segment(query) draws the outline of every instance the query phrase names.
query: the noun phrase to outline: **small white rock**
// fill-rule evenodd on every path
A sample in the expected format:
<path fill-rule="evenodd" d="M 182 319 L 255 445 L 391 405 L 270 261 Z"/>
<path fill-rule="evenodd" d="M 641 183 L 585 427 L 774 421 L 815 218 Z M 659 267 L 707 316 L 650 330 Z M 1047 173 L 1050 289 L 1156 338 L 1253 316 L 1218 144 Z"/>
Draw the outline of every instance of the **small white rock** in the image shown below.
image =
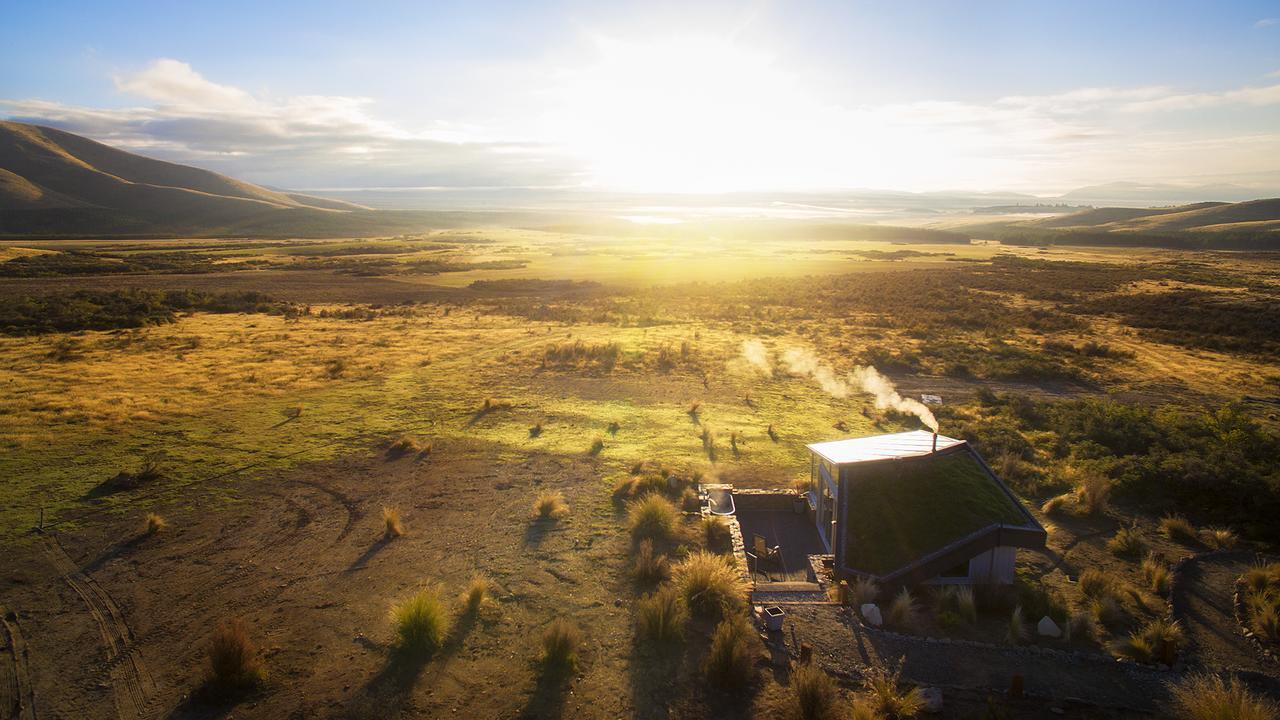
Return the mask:
<path fill-rule="evenodd" d="M 881 612 L 877 605 L 873 603 L 867 603 L 860 606 L 860 610 L 862 617 L 871 625 L 875 627 L 879 627 L 883 624 L 883 620 Z"/>
<path fill-rule="evenodd" d="M 1058 625 L 1048 616 L 1044 616 L 1039 622 L 1037 626 L 1037 631 L 1040 636 L 1055 638 L 1060 637 L 1062 633 Z"/>

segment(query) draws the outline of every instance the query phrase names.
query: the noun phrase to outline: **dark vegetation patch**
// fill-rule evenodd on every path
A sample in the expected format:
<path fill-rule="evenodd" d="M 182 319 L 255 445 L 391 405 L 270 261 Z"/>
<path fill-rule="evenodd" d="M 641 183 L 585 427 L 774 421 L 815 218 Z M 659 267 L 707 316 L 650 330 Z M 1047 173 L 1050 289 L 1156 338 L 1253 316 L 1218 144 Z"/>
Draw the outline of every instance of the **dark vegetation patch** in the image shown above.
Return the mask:
<path fill-rule="evenodd" d="M 1055 481 L 1038 468 L 1054 463 L 1104 475 L 1110 481 L 1113 499 L 1153 516 L 1182 511 L 1198 525 L 1221 524 L 1243 528 L 1250 536 L 1280 541 L 1280 482 L 1280 435 L 1256 421 L 1249 406 L 1232 403 L 1203 409 L 1169 405 L 1152 408 L 1127 404 L 1108 399 L 1083 399 L 1041 402 L 1017 395 L 986 395 L 976 414 L 946 406 L 939 410 L 940 420 L 953 434 L 970 439 L 1006 479 L 1024 492 L 1035 493 Z M 1048 458 L 1037 458 L 1035 448 L 1047 449 Z M 1000 472 L 999 466 L 1016 467 L 1017 473 Z M 1004 463 L 1005 457 L 1024 462 Z"/>
<path fill-rule="evenodd" d="M 109 253 L 108 252 L 70 251 L 19 256 L 0 263 L 0 277 L 45 277 L 149 273 L 166 274 L 207 273 L 251 269 L 266 265 L 266 261 L 254 260 L 222 261 L 219 256 L 192 252 Z"/>
<path fill-rule="evenodd" d="M 579 291 L 595 290 L 601 288 L 601 284 L 593 281 L 551 280 L 531 278 L 509 278 L 507 279 L 477 280 L 472 282 L 468 287 L 473 290 L 484 292 L 495 292 L 519 294 L 564 293 Z"/>
<path fill-rule="evenodd" d="M 1201 290 L 1183 289 L 1160 293 L 1146 293 L 1104 296 L 1076 304 L 1072 309 L 1081 313 L 1118 316 L 1125 324 L 1144 330 L 1156 340 L 1176 345 L 1220 351 L 1274 354 L 1280 352 L 1280 299 L 1269 297 L 1243 296 L 1239 293 L 1221 294 Z"/>
<path fill-rule="evenodd" d="M 259 313 L 283 315 L 296 315 L 306 313 L 305 307 L 275 300 L 266 294 L 250 291 L 215 293 L 186 290 L 166 290 L 126 289 L 109 291 L 77 291 L 72 293 L 13 297 L 0 306 L 0 333 L 11 335 L 30 335 L 55 332 L 133 328 L 174 322 L 179 312 L 202 311 L 220 313 Z"/>

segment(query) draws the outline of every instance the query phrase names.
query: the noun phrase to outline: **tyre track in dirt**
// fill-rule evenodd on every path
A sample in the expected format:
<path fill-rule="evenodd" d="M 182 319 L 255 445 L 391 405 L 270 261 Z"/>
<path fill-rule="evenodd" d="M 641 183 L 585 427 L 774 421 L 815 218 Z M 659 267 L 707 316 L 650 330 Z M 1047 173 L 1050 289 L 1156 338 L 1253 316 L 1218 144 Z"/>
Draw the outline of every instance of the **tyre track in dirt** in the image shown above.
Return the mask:
<path fill-rule="evenodd" d="M 6 660 L 3 669 L 3 681 L 0 685 L 0 711 L 7 720 L 36 720 L 36 701 L 33 687 L 30 680 L 28 650 L 15 614 L 0 605 L 0 622 L 4 630 L 3 640 Z"/>
<path fill-rule="evenodd" d="M 54 569 L 83 601 L 100 632 L 105 652 L 106 669 L 115 701 L 117 717 L 121 720 L 147 719 L 154 716 L 148 702 L 154 697 L 156 688 L 150 673 L 135 645 L 134 635 L 114 599 L 89 576 L 83 573 L 62 547 L 55 536 L 47 535 L 44 542 L 46 553 Z"/>

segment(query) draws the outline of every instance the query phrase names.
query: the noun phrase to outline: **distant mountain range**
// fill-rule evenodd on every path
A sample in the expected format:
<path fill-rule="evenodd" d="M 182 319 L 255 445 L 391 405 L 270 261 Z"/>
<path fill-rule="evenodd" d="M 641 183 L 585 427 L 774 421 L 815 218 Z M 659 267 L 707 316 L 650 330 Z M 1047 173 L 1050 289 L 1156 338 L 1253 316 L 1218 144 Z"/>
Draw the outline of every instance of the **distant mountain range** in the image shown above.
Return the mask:
<path fill-rule="evenodd" d="M 1183 236 L 1194 233 L 1217 236 L 1208 244 L 1267 248 L 1280 244 L 1280 199 L 1253 200 L 1248 189 L 1226 184 L 1196 188 L 1118 183 L 1075 190 L 1053 200 L 1012 193 L 912 193 L 870 190 L 813 194 L 740 193 L 721 196 L 630 195 L 568 190 L 511 190 L 507 195 L 399 190 L 348 192 L 340 199 L 267 188 L 205 170 L 139 156 L 59 129 L 13 122 L 0 122 L 0 237 L 270 236 L 303 237 L 364 236 L 486 224 L 545 227 L 568 221 L 628 225 L 626 208 L 651 207 L 670 217 L 691 219 L 690 232 L 708 218 L 737 217 L 742 221 L 828 222 L 844 237 L 850 228 L 878 229 L 910 217 L 1004 214 L 1035 216 L 949 227 L 953 230 L 1026 242 L 1110 242 L 1109 235 L 1135 245 L 1134 235 L 1174 246 L 1190 246 Z M 1113 198 L 1118 206 L 1137 198 L 1176 198 L 1186 195 L 1214 202 L 1167 202 L 1171 207 L 1094 207 L 1097 198 Z"/>

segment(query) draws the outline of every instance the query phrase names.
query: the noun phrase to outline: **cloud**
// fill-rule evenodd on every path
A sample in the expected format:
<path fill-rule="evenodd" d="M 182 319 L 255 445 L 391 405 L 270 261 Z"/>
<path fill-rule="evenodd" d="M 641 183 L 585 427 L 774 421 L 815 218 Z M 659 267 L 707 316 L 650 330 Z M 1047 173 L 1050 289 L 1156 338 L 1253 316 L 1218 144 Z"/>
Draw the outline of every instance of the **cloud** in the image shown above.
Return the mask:
<path fill-rule="evenodd" d="M 41 100 L 0 100 L 0 107 L 11 119 L 49 125 L 88 136 L 113 145 L 172 161 L 194 164 L 263 183 L 291 187 L 424 186 L 493 187 L 557 186 L 574 182 L 577 169 L 544 145 L 517 141 L 466 141 L 454 133 L 408 130 L 374 117 L 372 99 L 346 96 L 292 96 L 278 99 L 256 96 L 236 87 L 212 82 L 181 61 L 159 58 L 137 73 L 115 76 L 115 86 L 123 93 L 151 101 L 151 105 L 106 109 L 83 107 Z"/>
<path fill-rule="evenodd" d="M 1254 23 L 1254 28 L 1264 28 L 1274 26 L 1280 23 L 1280 18 L 1269 17 L 1260 19 Z"/>
<path fill-rule="evenodd" d="M 1221 92 L 1193 93 L 1178 94 L 1172 93 L 1159 97 L 1126 104 L 1122 109 L 1128 112 L 1158 112 L 1176 110 L 1187 110 L 1234 105 L 1261 107 L 1280 104 L 1280 83 L 1262 87 L 1247 87 Z"/>

